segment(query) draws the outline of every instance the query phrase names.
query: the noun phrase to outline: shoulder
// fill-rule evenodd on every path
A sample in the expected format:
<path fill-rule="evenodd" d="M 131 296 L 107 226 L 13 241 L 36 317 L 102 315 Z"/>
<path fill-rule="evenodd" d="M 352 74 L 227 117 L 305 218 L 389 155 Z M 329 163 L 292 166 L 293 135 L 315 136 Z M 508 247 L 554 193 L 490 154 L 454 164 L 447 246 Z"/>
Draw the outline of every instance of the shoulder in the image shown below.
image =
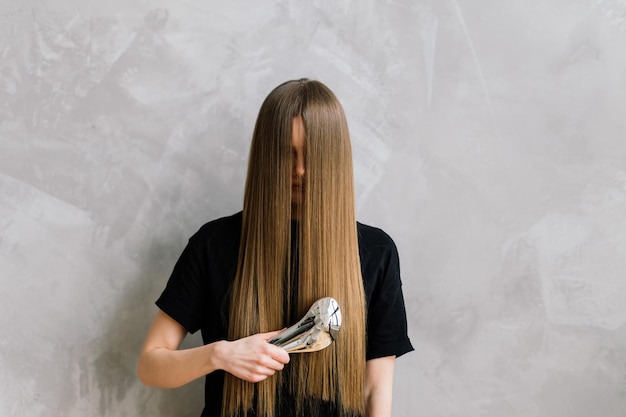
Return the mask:
<path fill-rule="evenodd" d="M 201 226 L 197 232 L 191 237 L 191 240 L 199 240 L 203 241 L 218 240 L 228 238 L 235 236 L 238 240 L 241 228 L 242 216 L 242 212 L 238 212 L 229 216 L 221 217 L 210 221 Z"/>
<path fill-rule="evenodd" d="M 372 251 L 388 251 L 397 252 L 395 243 L 389 234 L 380 228 L 358 222 L 357 223 L 357 234 L 359 242 L 359 246 L 361 250 Z"/>
<path fill-rule="evenodd" d="M 215 257 L 228 256 L 229 260 L 231 253 L 236 253 L 238 249 L 241 234 L 242 214 L 243 213 L 239 212 L 232 215 L 218 218 L 210 221 L 201 226 L 189 239 L 188 248 L 194 252 L 208 255 L 212 261 L 216 261 Z"/>
<path fill-rule="evenodd" d="M 398 251 L 396 246 L 390 235 L 380 228 L 357 222 L 357 229 L 360 261 L 363 281 L 368 299 L 372 296 L 372 292 L 386 282 L 399 280 L 400 269 Z"/>

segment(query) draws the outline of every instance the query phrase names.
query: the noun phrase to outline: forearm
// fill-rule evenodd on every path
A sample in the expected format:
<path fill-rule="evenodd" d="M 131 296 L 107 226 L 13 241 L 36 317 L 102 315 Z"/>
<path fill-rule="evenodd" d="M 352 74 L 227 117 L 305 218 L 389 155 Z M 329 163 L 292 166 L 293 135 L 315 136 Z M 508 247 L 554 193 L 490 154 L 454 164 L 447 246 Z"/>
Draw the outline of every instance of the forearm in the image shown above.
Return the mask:
<path fill-rule="evenodd" d="M 257 334 L 233 341 L 222 340 L 191 349 L 179 350 L 180 345 L 187 333 L 185 328 L 165 313 L 159 309 L 142 348 L 137 366 L 137 375 L 144 385 L 165 388 L 176 388 L 217 370 L 224 370 L 239 378 L 252 382 L 260 382 L 283 368 L 289 361 L 289 355 L 285 350 L 266 342 L 272 337 L 279 333 L 279 331 Z"/>
<path fill-rule="evenodd" d="M 204 346 L 181 350 L 173 350 L 163 347 L 154 347 L 141 353 L 137 368 L 138 377 L 144 385 L 162 388 L 174 388 L 179 387 L 208 374 L 220 368 L 220 359 L 219 354 L 222 342 L 216 342 Z"/>
<path fill-rule="evenodd" d="M 365 417 L 391 417 L 392 403 L 392 396 L 390 391 L 386 389 L 381 390 L 371 391 L 366 394 L 366 412 Z"/>
<path fill-rule="evenodd" d="M 366 417 L 391 417 L 392 407 L 392 393 L 393 375 L 395 360 L 395 356 L 390 356 L 371 360 L 366 363 L 365 395 Z"/>

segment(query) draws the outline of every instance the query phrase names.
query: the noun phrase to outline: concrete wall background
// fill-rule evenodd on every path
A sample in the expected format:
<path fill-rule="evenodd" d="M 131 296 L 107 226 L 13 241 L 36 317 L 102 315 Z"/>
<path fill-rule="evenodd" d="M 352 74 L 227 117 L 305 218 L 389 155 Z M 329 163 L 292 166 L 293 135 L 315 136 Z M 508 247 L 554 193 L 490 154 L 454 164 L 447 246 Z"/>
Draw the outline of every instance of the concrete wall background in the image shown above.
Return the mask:
<path fill-rule="evenodd" d="M 198 416 L 202 406 L 202 380 L 172 392 L 143 388 L 134 375 L 137 353 L 155 310 L 154 303 L 188 237 L 205 221 L 240 209 L 249 140 L 260 103 L 270 89 L 284 80 L 306 76 L 322 80 L 337 93 L 348 114 L 354 145 L 360 220 L 384 227 L 395 239 L 400 249 L 411 336 L 417 351 L 397 361 L 394 416 L 452 416 L 623 417 L 626 412 L 626 116 L 626 3 L 622 0 L 553 0 L 545 2 L 479 0 L 349 1 L 148 1 L 4 0 L 0 5 L 0 416 Z M 190 337 L 185 345 L 199 344 L 199 337 Z"/>

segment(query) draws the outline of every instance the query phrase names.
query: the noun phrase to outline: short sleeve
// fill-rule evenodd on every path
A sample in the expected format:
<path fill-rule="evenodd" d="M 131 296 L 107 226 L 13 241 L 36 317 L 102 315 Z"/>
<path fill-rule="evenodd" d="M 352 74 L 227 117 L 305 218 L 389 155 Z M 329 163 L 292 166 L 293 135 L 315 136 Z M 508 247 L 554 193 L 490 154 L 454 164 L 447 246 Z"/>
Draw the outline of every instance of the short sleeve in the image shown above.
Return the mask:
<path fill-rule="evenodd" d="M 367 360 L 387 356 L 394 356 L 398 357 L 414 350 L 408 335 L 406 312 L 400 275 L 400 264 L 397 249 L 393 240 L 380 229 L 374 229 L 377 234 L 369 238 L 364 253 L 368 259 L 364 271 L 364 284 L 368 301 L 367 310 Z"/>
<path fill-rule="evenodd" d="M 175 265 L 166 287 L 156 302 L 157 306 L 163 311 L 183 326 L 190 333 L 194 333 L 201 328 L 201 322 L 204 290 L 203 285 L 203 278 L 207 273 L 205 252 L 200 237 L 196 234 L 190 238 L 188 243 Z"/>

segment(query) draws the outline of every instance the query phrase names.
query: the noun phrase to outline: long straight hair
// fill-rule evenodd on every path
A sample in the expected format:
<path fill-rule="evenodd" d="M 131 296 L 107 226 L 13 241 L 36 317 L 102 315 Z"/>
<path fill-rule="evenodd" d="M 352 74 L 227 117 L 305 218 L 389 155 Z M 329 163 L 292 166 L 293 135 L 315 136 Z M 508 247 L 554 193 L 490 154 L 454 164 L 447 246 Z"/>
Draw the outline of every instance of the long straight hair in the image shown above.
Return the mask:
<path fill-rule="evenodd" d="M 302 79 L 282 83 L 270 93 L 261 106 L 253 134 L 244 196 L 243 219 L 237 269 L 230 304 L 228 338 L 233 340 L 286 327 L 305 314 L 313 302 L 322 297 L 331 296 L 337 300 L 342 311 L 343 320 L 338 339 L 330 347 L 317 352 L 291 355 L 289 381 L 284 381 L 283 371 L 257 384 L 250 383 L 225 373 L 223 396 L 223 416 L 243 416 L 254 406 L 257 416 L 273 417 L 282 389 L 287 389 L 296 400 L 298 415 L 308 415 L 307 408 L 320 400 L 330 402 L 340 415 L 361 415 L 364 410 L 365 338 L 365 302 L 359 257 L 356 226 L 351 145 L 346 119 L 341 105 L 331 90 L 319 82 Z M 305 135 L 305 177 L 299 217 L 292 231 L 292 126 L 295 117 L 302 117 Z M 297 264 L 292 265 L 292 238 L 297 242 Z M 297 289 L 291 285 L 291 273 L 297 273 Z M 297 317 L 289 317 L 292 310 Z"/>

